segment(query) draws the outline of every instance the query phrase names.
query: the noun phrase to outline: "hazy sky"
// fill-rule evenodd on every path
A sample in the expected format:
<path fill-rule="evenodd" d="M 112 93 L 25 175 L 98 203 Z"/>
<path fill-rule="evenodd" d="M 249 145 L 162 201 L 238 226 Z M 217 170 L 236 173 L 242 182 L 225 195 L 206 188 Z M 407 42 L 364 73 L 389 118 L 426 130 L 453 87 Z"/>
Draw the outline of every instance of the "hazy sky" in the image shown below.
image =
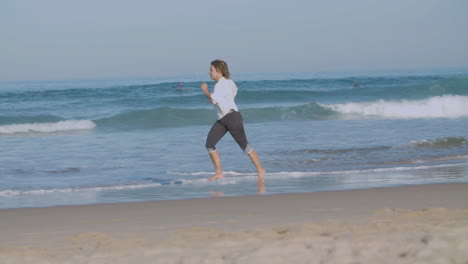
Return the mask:
<path fill-rule="evenodd" d="M 365 0 L 292 0 L 286 1 L 264 0 L 235 0 L 230 1 L 192 0 L 145 1 L 95 0 L 66 1 L 62 0 L 3 0 L 0 4 L 0 81 L 22 80 L 100 78 L 143 76 L 165 76 L 207 73 L 210 61 L 217 58 L 225 59 L 233 72 L 309 72 L 324 71 L 444 68 L 468 67 L 468 0 L 397 0 L 387 1 Z"/>

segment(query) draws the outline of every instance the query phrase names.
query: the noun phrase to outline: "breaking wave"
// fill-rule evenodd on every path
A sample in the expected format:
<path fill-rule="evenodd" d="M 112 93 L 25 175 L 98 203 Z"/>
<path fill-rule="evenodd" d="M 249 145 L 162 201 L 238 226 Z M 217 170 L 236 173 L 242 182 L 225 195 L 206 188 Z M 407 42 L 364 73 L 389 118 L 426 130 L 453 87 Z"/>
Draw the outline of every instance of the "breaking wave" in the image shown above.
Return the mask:
<path fill-rule="evenodd" d="M 372 102 L 353 102 L 340 104 L 320 105 L 326 108 L 343 114 L 349 114 L 370 117 L 399 118 L 451 118 L 468 117 L 468 96 L 446 95 L 442 96 L 436 96 L 421 100 L 406 100 L 392 101 L 380 100 Z"/>
<path fill-rule="evenodd" d="M 95 123 L 89 120 L 68 120 L 66 121 L 62 121 L 50 123 L 32 123 L 18 124 L 4 125 L 0 126 L 0 134 L 32 133 L 37 132 L 42 133 L 47 133 L 56 132 L 78 130 L 87 130 L 92 129 L 96 127 Z"/>

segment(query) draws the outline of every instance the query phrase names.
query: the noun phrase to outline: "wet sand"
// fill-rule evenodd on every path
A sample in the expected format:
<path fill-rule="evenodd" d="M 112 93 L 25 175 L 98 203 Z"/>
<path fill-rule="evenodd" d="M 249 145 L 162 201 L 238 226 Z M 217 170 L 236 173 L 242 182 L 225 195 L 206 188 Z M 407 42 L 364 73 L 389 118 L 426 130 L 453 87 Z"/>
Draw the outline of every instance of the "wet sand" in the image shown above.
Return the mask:
<path fill-rule="evenodd" d="M 312 193 L 267 195 L 164 201 L 39 208 L 28 208 L 0 210 L 0 263 L 226 263 L 439 263 L 468 263 L 468 183 L 440 184 Z"/>

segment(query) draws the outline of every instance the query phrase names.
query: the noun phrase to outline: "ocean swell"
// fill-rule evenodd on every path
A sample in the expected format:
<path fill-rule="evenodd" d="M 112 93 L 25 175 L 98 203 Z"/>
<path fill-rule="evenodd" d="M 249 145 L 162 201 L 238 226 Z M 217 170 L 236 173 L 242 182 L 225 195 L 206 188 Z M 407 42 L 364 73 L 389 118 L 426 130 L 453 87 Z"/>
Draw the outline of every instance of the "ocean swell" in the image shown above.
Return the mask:
<path fill-rule="evenodd" d="M 447 95 L 443 96 L 437 96 L 421 100 L 409 100 L 387 101 L 382 99 L 370 102 L 353 102 L 338 104 L 323 104 L 314 102 L 291 106 L 272 106 L 241 109 L 242 114 L 246 123 L 271 122 L 289 120 L 330 120 L 372 118 L 391 118 L 400 119 L 423 118 L 451 118 L 468 117 L 468 96 Z M 214 109 L 200 108 L 191 109 L 162 107 L 158 108 L 130 111 L 95 120 L 64 120 L 60 117 L 53 116 L 19 117 L 13 117 L 3 120 L 5 125 L 0 125 L 0 134 L 9 134 L 38 132 L 45 133 L 78 130 L 87 130 L 96 128 L 108 130 L 133 130 L 205 125 L 211 125 L 216 119 Z"/>

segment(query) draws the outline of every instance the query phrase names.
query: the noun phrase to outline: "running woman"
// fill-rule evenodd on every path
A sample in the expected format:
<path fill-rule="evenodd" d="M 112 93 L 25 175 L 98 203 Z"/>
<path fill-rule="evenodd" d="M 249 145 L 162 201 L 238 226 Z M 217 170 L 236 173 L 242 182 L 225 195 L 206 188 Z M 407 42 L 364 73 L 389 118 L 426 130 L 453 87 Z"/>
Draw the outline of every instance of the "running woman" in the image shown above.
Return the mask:
<path fill-rule="evenodd" d="M 255 166 L 258 174 L 258 185 L 263 185 L 265 175 L 265 171 L 261 164 L 257 153 L 248 142 L 244 129 L 242 117 L 234 100 L 238 89 L 236 85 L 230 78 L 229 70 L 226 62 L 219 60 L 213 60 L 211 64 L 209 73 L 212 80 L 216 81 L 213 93 L 208 92 L 208 86 L 205 82 L 201 85 L 201 89 L 209 100 L 215 107 L 218 119 L 214 124 L 208 134 L 206 142 L 206 146 L 215 169 L 215 174 L 207 181 L 212 181 L 220 179 L 224 177 L 224 175 L 221 167 L 220 156 L 215 147 L 216 143 L 229 131 L 232 136 L 244 152 L 248 155 Z"/>

